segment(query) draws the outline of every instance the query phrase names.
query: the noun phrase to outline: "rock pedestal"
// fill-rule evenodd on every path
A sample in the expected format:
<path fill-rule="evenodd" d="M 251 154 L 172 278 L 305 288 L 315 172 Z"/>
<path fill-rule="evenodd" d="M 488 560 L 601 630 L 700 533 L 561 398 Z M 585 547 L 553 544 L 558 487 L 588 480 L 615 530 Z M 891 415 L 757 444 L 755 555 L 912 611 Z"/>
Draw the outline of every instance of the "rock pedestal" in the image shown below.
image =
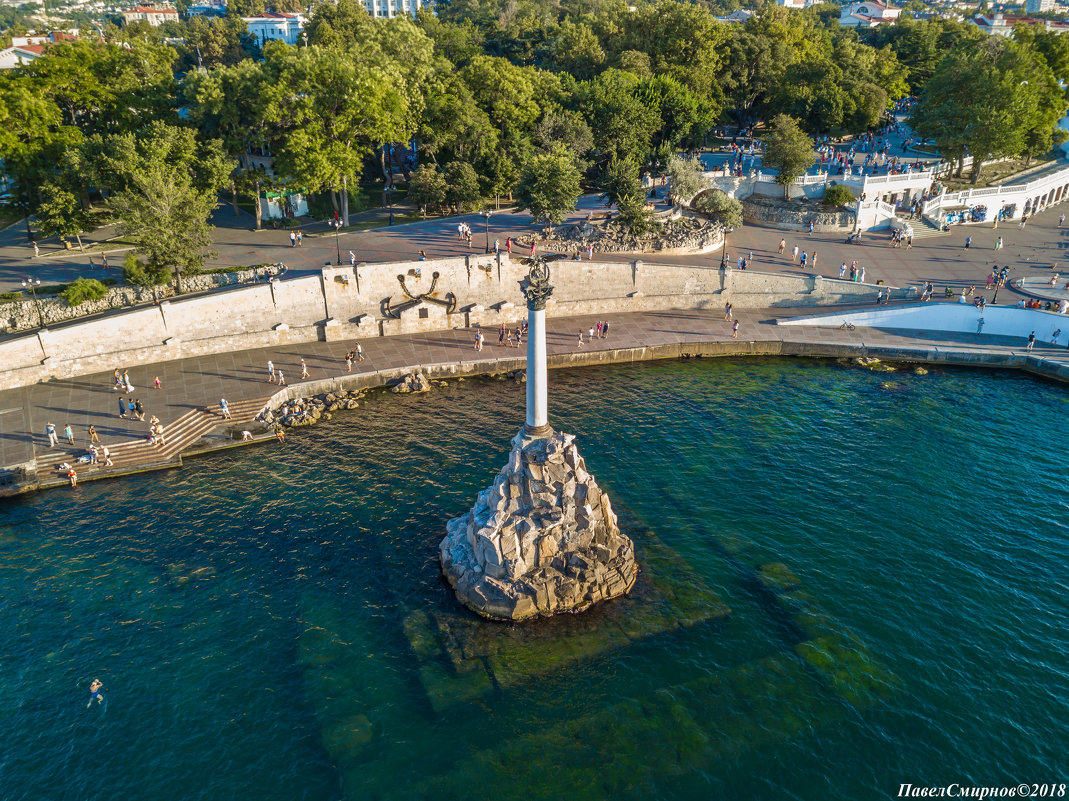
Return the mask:
<path fill-rule="evenodd" d="M 521 431 L 513 440 L 509 460 L 490 488 L 480 493 L 475 505 L 466 515 L 450 520 L 440 547 L 442 569 L 462 603 L 487 618 L 515 620 L 584 610 L 596 603 L 628 593 L 638 576 L 632 540 L 620 532 L 608 497 L 601 492 L 574 445 L 574 436 L 550 432 L 544 436 L 530 436 Z"/>

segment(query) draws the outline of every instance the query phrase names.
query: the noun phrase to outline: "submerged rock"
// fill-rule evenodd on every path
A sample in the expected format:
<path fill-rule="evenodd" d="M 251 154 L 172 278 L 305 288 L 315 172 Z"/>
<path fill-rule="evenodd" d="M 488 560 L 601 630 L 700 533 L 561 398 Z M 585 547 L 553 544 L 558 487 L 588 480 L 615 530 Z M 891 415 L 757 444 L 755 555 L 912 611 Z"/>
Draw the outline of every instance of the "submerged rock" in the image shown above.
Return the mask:
<path fill-rule="evenodd" d="M 930 372 L 923 367 L 918 366 L 913 369 L 913 373 L 916 375 L 926 375 Z"/>
<path fill-rule="evenodd" d="M 633 541 L 620 532 L 610 502 L 587 471 L 570 435 L 558 434 L 530 439 L 521 432 L 513 440 L 509 460 L 490 487 L 480 493 L 474 507 L 465 515 L 449 520 L 440 548 L 442 570 L 462 603 L 487 618 L 515 620 L 584 610 L 598 602 L 628 593 L 637 578 Z"/>

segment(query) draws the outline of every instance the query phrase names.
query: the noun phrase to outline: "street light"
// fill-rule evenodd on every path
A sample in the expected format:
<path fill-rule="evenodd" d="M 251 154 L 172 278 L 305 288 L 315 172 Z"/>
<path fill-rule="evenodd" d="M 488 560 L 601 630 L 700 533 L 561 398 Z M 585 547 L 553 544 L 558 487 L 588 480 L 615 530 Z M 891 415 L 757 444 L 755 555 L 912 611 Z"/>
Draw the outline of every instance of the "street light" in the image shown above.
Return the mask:
<path fill-rule="evenodd" d="M 485 234 L 486 238 L 485 245 L 485 253 L 490 254 L 489 237 L 489 232 L 488 227 L 490 218 L 492 213 L 488 208 L 481 213 L 483 214 L 485 223 Z"/>
<path fill-rule="evenodd" d="M 389 225 L 394 226 L 394 214 L 392 196 L 393 187 L 392 184 L 387 185 L 385 189 L 387 196 L 389 208 Z"/>
<path fill-rule="evenodd" d="M 341 220 L 336 218 L 328 223 L 334 228 L 336 236 L 335 237 L 336 241 L 337 259 L 336 265 L 341 265 L 340 247 L 339 240 L 339 235 L 341 224 Z"/>
<path fill-rule="evenodd" d="M 722 256 L 720 266 L 720 270 L 727 270 L 726 253 L 726 245 L 727 243 L 728 231 L 726 227 L 724 230 L 722 248 Z"/>
<path fill-rule="evenodd" d="M 995 305 L 997 302 L 997 298 L 999 289 L 1005 284 L 1009 277 L 1005 278 L 999 277 L 995 284 L 995 288 L 994 293 L 992 299 L 992 305 Z"/>
<path fill-rule="evenodd" d="M 39 325 L 42 329 L 44 326 L 43 314 L 39 300 L 36 294 L 36 286 L 40 286 L 41 282 L 39 278 L 35 280 L 27 277 L 22 283 L 23 288 L 29 288 L 33 297 L 38 314 L 39 320 Z"/>

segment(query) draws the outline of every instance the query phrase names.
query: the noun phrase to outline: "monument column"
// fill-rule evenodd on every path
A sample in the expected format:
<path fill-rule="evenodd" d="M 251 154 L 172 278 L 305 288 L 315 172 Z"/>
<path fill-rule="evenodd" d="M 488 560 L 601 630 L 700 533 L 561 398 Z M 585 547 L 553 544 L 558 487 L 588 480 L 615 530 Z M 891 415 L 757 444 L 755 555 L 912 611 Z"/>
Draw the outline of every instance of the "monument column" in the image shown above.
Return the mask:
<path fill-rule="evenodd" d="M 543 437 L 552 433 L 552 429 L 548 424 L 547 360 L 545 326 L 545 305 L 554 288 L 549 285 L 549 266 L 539 259 L 521 285 L 527 301 L 528 317 L 526 411 L 524 434 L 530 437 Z"/>
<path fill-rule="evenodd" d="M 443 572 L 461 602 L 479 614 L 493 619 L 516 620 L 582 611 L 599 602 L 628 593 L 638 576 L 632 540 L 620 531 L 609 498 L 596 483 L 574 443 L 574 436 L 554 432 L 548 423 L 545 306 L 551 292 L 549 267 L 539 258 L 520 285 L 528 305 L 527 402 L 525 425 L 513 439 L 508 462 L 488 489 L 479 494 L 475 504 L 467 514 L 450 520 L 438 548 Z"/>

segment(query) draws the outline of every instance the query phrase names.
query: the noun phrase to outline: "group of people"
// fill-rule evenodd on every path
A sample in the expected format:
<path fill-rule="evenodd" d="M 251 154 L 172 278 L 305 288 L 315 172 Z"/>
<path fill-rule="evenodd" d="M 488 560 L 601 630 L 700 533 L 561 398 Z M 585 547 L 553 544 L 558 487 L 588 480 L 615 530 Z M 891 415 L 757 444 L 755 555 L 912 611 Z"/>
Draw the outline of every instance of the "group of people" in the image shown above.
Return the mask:
<path fill-rule="evenodd" d="M 607 338 L 609 327 L 609 321 L 599 321 L 594 325 L 590 326 L 587 331 L 588 341 Z M 581 328 L 577 333 L 577 348 L 584 346 L 584 332 Z"/>
<path fill-rule="evenodd" d="M 462 221 L 457 225 L 458 233 L 458 239 L 466 242 L 468 249 L 470 250 L 472 246 L 472 232 L 471 228 L 467 223 Z"/>

